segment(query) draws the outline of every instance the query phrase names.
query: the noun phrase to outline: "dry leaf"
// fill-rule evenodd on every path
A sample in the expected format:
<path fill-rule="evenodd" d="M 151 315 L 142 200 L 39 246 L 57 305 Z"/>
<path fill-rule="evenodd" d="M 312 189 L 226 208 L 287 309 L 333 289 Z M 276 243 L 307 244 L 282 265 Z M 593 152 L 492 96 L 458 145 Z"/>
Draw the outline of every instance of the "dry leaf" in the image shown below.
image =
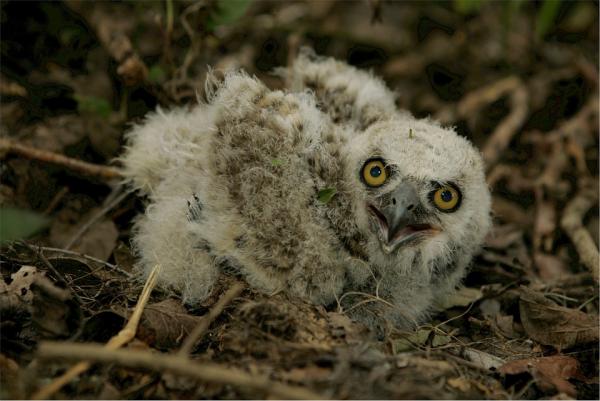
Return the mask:
<path fill-rule="evenodd" d="M 483 294 L 480 289 L 475 288 L 461 287 L 461 288 L 451 295 L 451 296 L 444 300 L 443 304 L 439 307 L 444 310 L 454 307 L 465 307 L 478 300 L 482 298 Z"/>
<path fill-rule="evenodd" d="M 117 242 L 119 232 L 114 222 L 110 219 L 106 217 L 102 217 L 81 234 L 70 249 L 86 255 L 93 256 L 104 261 L 108 260 Z M 78 224 L 71 223 L 73 211 L 67 211 L 63 212 L 66 217 L 62 219 L 58 218 L 53 223 L 50 230 L 50 239 L 52 244 L 58 247 L 63 247 L 71 241 L 74 236 L 78 234 L 82 226 L 92 219 L 100 210 L 100 208 L 95 208 L 82 217 L 78 217 Z"/>
<path fill-rule="evenodd" d="M 431 342 L 431 347 L 438 347 L 449 343 L 451 340 L 450 336 L 436 332 L 431 333 L 434 330 L 428 329 L 420 329 L 403 338 L 400 338 L 393 343 L 395 353 L 410 351 L 421 346 L 424 346 L 432 335 Z"/>
<path fill-rule="evenodd" d="M 19 270 L 11 275 L 12 280 L 8 287 L 8 291 L 18 296 L 21 301 L 25 303 L 31 303 L 33 299 L 33 293 L 29 290 L 36 277 L 40 274 L 35 266 L 22 265 Z"/>
<path fill-rule="evenodd" d="M 36 267 L 24 265 L 15 273 L 11 274 L 12 280 L 8 286 L 0 274 L 0 311 L 15 310 L 30 310 L 29 306 L 33 298 L 33 295 L 30 290 L 31 284 L 38 273 Z"/>
<path fill-rule="evenodd" d="M 150 345 L 163 349 L 167 349 L 174 348 L 180 345 L 183 340 L 203 318 L 188 314 L 186 310 L 179 301 L 170 298 L 163 301 L 153 304 L 148 305 L 143 312 L 142 319 L 138 333 L 138 337 Z"/>
<path fill-rule="evenodd" d="M 471 388 L 470 382 L 465 378 L 463 377 L 457 377 L 455 378 L 451 378 L 447 380 L 448 385 L 459 390 L 463 392 L 468 392 Z"/>
<path fill-rule="evenodd" d="M 33 292 L 32 309 L 32 321 L 38 332 L 45 338 L 65 338 L 71 336 L 76 330 L 81 320 L 81 316 L 80 305 L 72 299 L 71 294 L 69 290 L 58 287 L 44 275 L 37 274 L 30 290 Z"/>
<path fill-rule="evenodd" d="M 495 318 L 494 322 L 500 333 L 508 338 L 512 339 L 517 337 L 514 331 L 513 325 L 514 317 L 511 315 L 502 315 L 498 314 Z"/>
<path fill-rule="evenodd" d="M 0 370 L 2 373 L 0 376 L 0 399 L 4 399 L 17 398 L 18 394 L 18 384 L 20 372 L 19 365 L 13 360 L 0 353 Z"/>
<path fill-rule="evenodd" d="M 485 369 L 496 369 L 503 365 L 505 362 L 504 360 L 498 357 L 482 351 L 472 348 L 467 347 L 463 351 L 463 356 L 468 360 Z"/>
<path fill-rule="evenodd" d="M 520 305 L 520 316 L 525 330 L 531 338 L 545 345 L 550 345 L 560 348 L 566 348 L 583 343 L 598 341 L 599 337 L 598 315 L 589 315 L 578 310 L 562 307 L 542 295 L 525 287 L 521 287 Z"/>
<path fill-rule="evenodd" d="M 563 276 L 566 276 L 570 274 L 565 263 L 564 263 L 562 259 L 556 256 L 547 254 L 540 252 L 534 252 L 534 262 L 538 270 L 540 278 L 545 282 L 551 282 L 556 280 Z"/>
<path fill-rule="evenodd" d="M 581 380 L 586 380 L 580 371 L 577 360 L 569 356 L 552 356 L 547 357 L 517 360 L 509 362 L 501 366 L 499 370 L 501 373 L 513 375 L 527 372 L 531 374 L 542 391 L 551 391 L 555 389 L 572 397 L 576 396 L 576 390 L 573 384 L 568 381 L 568 379 L 575 378 Z"/>

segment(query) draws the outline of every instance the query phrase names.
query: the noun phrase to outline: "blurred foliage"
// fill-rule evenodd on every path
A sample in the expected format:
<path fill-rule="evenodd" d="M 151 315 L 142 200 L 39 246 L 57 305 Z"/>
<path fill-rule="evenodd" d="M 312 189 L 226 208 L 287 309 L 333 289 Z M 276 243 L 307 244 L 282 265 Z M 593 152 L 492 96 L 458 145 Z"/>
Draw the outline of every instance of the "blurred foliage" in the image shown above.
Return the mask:
<path fill-rule="evenodd" d="M 555 20 L 559 10 L 561 4 L 561 0 L 545 0 L 537 16 L 536 25 L 536 35 L 537 39 L 542 39 L 549 30 Z"/>
<path fill-rule="evenodd" d="M 222 0 L 217 3 L 217 5 L 207 22 L 207 26 L 210 31 L 221 25 L 227 25 L 234 22 L 244 15 L 248 8 L 252 0 Z"/>
<path fill-rule="evenodd" d="M 166 77 L 166 73 L 165 71 L 160 65 L 156 64 L 149 68 L 148 76 L 148 80 L 152 83 L 157 84 L 163 83 L 165 81 Z"/>
<path fill-rule="evenodd" d="M 562 0 L 544 0 L 541 7 L 536 16 L 535 33 L 538 40 L 542 39 L 549 31 L 555 21 L 561 6 Z M 464 15 L 468 15 L 477 14 L 480 10 L 482 6 L 487 0 L 454 0 L 454 10 Z M 525 0 L 504 0 L 505 14 L 510 15 L 516 11 L 520 10 Z M 580 10 L 587 8 L 584 2 L 574 9 Z M 508 29 L 509 25 L 504 28 Z"/>
<path fill-rule="evenodd" d="M 105 99 L 100 98 L 91 96 L 87 96 L 75 95 L 74 97 L 77 102 L 78 111 L 82 114 L 93 114 L 104 118 L 108 118 L 111 114 L 112 108 L 109 102 Z"/>
<path fill-rule="evenodd" d="M 454 0 L 454 9 L 458 12 L 462 14 L 472 14 L 476 12 L 480 9 L 483 2 L 482 0 Z"/>
<path fill-rule="evenodd" d="M 48 225 L 49 219 L 42 215 L 32 211 L 7 207 L 2 207 L 0 210 L 0 243 L 26 238 L 36 233 Z"/>

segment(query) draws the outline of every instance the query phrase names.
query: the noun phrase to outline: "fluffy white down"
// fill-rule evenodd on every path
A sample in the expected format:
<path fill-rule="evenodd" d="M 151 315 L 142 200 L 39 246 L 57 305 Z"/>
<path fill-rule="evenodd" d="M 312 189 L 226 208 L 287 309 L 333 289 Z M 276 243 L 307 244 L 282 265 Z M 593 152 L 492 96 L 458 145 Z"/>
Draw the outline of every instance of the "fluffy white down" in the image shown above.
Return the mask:
<path fill-rule="evenodd" d="M 133 244 L 139 259 L 139 271 L 146 275 L 157 262 L 162 265 L 161 285 L 180 292 L 188 304 L 206 299 L 222 271 L 241 273 L 251 286 L 267 293 L 283 291 L 319 304 L 341 303 L 353 316 L 378 329 L 386 319 L 399 326 L 409 326 L 423 319 L 434 305 L 455 291 L 490 227 L 490 199 L 480 155 L 468 141 L 431 120 L 418 120 L 395 107 L 393 94 L 380 79 L 335 60 L 316 56 L 305 49 L 290 69 L 284 72 L 290 92 L 272 91 L 244 72 L 228 72 L 221 80 L 210 74 L 207 83 L 207 104 L 153 113 L 127 134 L 127 145 L 121 160 L 126 183 L 148 198 L 147 210 L 135 222 Z M 371 228 L 365 204 L 402 185 L 414 185 L 428 217 L 443 229 L 441 233 L 417 245 L 386 255 Z M 454 182 L 462 189 L 462 206 L 454 213 L 439 213 L 429 202 L 430 182 Z M 366 189 L 359 177 L 364 162 L 374 156 L 382 157 L 396 172 L 383 189 L 375 192 Z M 318 195 L 323 188 L 335 188 L 336 194 L 329 203 L 319 202 Z M 364 302 L 361 293 L 382 298 L 383 302 Z"/>

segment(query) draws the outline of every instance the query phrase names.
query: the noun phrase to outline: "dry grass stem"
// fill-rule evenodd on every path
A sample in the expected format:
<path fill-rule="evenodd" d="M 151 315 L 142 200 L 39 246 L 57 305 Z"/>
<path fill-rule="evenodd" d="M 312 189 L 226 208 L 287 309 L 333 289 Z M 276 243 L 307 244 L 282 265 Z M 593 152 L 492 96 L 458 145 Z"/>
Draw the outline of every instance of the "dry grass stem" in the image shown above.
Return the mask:
<path fill-rule="evenodd" d="M 133 339 L 137 330 L 143 310 L 156 283 L 160 269 L 158 264 L 150 274 L 146 282 L 132 315 L 126 325 L 117 335 L 113 337 L 103 346 L 99 347 L 104 353 L 108 350 L 113 350 L 121 347 Z M 65 385 L 78 376 L 89 369 L 92 363 L 87 360 L 87 355 L 82 355 L 79 359 L 85 359 L 69 369 L 65 373 L 37 391 L 30 397 L 33 399 L 47 399 L 51 397 Z"/>

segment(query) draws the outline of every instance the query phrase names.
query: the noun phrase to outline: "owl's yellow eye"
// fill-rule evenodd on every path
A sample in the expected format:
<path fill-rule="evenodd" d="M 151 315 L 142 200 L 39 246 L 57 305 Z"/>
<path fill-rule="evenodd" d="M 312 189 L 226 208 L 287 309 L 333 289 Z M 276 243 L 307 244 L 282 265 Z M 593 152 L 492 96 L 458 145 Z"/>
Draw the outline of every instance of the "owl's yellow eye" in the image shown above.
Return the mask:
<path fill-rule="evenodd" d="M 446 212 L 452 212 L 456 210 L 460 206 L 461 196 L 460 192 L 454 186 L 448 185 L 443 185 L 438 188 L 432 192 L 431 197 L 432 201 L 437 208 L 441 211 Z"/>
<path fill-rule="evenodd" d="M 368 186 L 373 187 L 378 187 L 384 184 L 387 179 L 387 174 L 385 166 L 382 159 L 371 159 L 364 164 L 361 174 L 364 181 Z"/>

